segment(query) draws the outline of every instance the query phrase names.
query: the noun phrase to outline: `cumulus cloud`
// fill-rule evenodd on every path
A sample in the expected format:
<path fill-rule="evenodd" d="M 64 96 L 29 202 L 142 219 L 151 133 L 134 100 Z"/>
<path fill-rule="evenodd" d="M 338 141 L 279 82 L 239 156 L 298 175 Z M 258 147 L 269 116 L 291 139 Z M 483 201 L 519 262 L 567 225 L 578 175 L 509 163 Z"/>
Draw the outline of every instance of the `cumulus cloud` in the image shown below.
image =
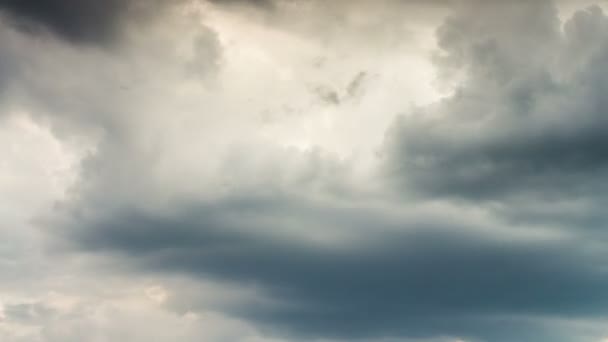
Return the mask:
<path fill-rule="evenodd" d="M 414 337 L 459 336 L 496 341 L 509 341 L 516 335 L 507 332 L 520 324 L 517 319 L 504 319 L 524 315 L 556 317 L 574 315 L 589 317 L 603 314 L 606 298 L 600 295 L 608 280 L 602 270 L 604 252 L 583 253 L 584 244 L 559 235 L 543 234 L 534 239 L 525 228 L 517 232 L 487 221 L 451 222 L 421 211 L 408 214 L 352 208 L 332 208 L 329 203 L 319 204 L 290 200 L 265 200 L 258 197 L 190 207 L 186 210 L 164 215 L 130 210 L 73 221 L 70 234 L 76 245 L 85 250 L 113 254 L 131 261 L 136 269 L 183 274 L 235 284 L 254 284 L 275 300 L 267 304 L 242 305 L 230 313 L 287 333 L 293 338 L 306 337 L 362 338 L 400 336 Z M 540 334 L 540 330 L 530 329 L 529 334 Z"/>
<path fill-rule="evenodd" d="M 10 341 L 202 341 L 515 341 L 600 341 L 606 334 L 606 243 L 601 229 L 606 218 L 598 204 L 604 196 L 604 42 L 608 19 L 599 7 L 589 7 L 560 22 L 558 4 L 549 1 L 467 2 L 367 1 L 220 1 L 140 2 L 131 1 L 101 4 L 93 1 L 0 2 L 4 17 L 0 34 L 0 128 L 24 153 L 5 146 L 6 162 L 0 164 L 0 188 L 12 204 L 0 224 L 12 226 L 1 233 L 24 248 L 2 247 L 0 270 L 24 271 L 0 284 L 0 338 Z M 447 10 L 450 14 L 436 30 L 437 52 L 430 58 L 428 33 Z M 449 91 L 442 99 L 429 85 L 434 79 Z M 163 11 L 138 22 L 153 7 Z M 89 47 L 112 41 L 112 49 Z"/>
<path fill-rule="evenodd" d="M 470 199 L 499 199 L 511 195 L 531 195 L 556 198 L 602 194 L 607 160 L 603 130 L 605 101 L 602 95 L 606 83 L 602 59 L 606 50 L 598 37 L 605 36 L 607 19 L 598 6 L 577 13 L 560 27 L 554 6 L 548 2 L 510 3 L 502 5 L 488 4 L 466 9 L 450 18 L 439 30 L 439 43 L 442 50 L 437 58 L 440 69 L 453 75 L 460 73 L 464 80 L 451 95 L 433 106 L 419 109 L 410 115 L 401 116 L 391 131 L 389 141 L 389 172 L 400 185 L 429 196 L 451 196 Z"/>

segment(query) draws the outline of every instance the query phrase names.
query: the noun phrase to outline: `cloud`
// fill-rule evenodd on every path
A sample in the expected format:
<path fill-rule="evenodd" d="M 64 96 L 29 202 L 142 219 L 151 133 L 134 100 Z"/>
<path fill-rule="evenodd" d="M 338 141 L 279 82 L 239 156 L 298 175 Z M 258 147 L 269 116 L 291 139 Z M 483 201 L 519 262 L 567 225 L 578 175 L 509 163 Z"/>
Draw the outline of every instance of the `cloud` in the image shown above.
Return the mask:
<path fill-rule="evenodd" d="M 165 9 L 185 5 L 204 5 L 211 4 L 224 9 L 237 12 L 246 11 L 250 17 L 259 17 L 273 21 L 275 25 L 295 29 L 301 32 L 322 31 L 333 34 L 342 27 L 358 28 L 362 32 L 381 29 L 380 22 L 361 22 L 361 11 L 371 10 L 378 11 L 379 19 L 387 17 L 389 13 L 385 9 L 394 6 L 420 10 L 430 5 L 421 6 L 421 1 L 408 1 L 384 0 L 384 6 L 369 6 L 365 1 L 328 3 L 320 1 L 258 0 L 182 0 L 174 1 L 154 0 L 150 1 L 134 0 L 110 0 L 106 1 L 94 0 L 47 0 L 37 1 L 1 0 L 0 5 L 0 12 L 16 27 L 24 31 L 33 33 L 50 32 L 73 43 L 106 44 L 121 38 L 125 29 L 132 24 L 139 25 L 144 18 L 162 13 Z M 339 19 L 339 23 L 332 23 L 328 18 Z M 443 4 L 443 1 L 438 1 L 433 7 Z M 311 23 L 324 26 L 317 29 Z M 297 19 L 298 11 L 304 20 Z M 391 21 L 395 21 L 396 17 L 390 16 Z"/>
<path fill-rule="evenodd" d="M 398 119 L 389 134 L 387 163 L 390 176 L 405 189 L 430 196 L 449 196 L 474 200 L 485 199 L 502 199 L 509 196 L 530 196 L 557 198 L 584 197 L 603 194 L 608 157 L 604 135 L 606 102 L 602 94 L 606 86 L 604 58 L 607 50 L 600 37 L 605 36 L 608 20 L 598 6 L 577 13 L 560 28 L 552 3 L 542 1 L 526 4 L 516 2 L 480 5 L 453 16 L 437 32 L 442 53 L 437 58 L 439 68 L 447 74 L 459 73 L 464 80 L 451 95 L 433 106 L 419 109 Z"/>
<path fill-rule="evenodd" d="M 556 5 L 548 1 L 462 2 L 437 30 L 438 52 L 434 58 L 438 79 L 455 92 L 429 105 L 426 68 L 426 33 L 445 4 L 385 0 L 378 2 L 216 1 L 199 6 L 180 1 L 149 21 L 133 24 L 136 1 L 108 6 L 94 22 L 80 22 L 95 6 L 83 1 L 63 12 L 61 5 L 0 3 L 13 24 L 1 22 L 0 84 L 4 84 L 0 112 L 10 134 L 25 136 L 23 125 L 39 133 L 34 144 L 17 140 L 24 153 L 9 152 L 11 168 L 0 168 L 12 177 L 11 204 L 24 215 L 7 221 L 27 240 L 22 251 L 6 253 L 1 265 L 27 274 L 2 283 L 0 339 L 11 341 L 207 340 L 212 341 L 327 340 L 396 341 L 590 341 L 606 334 L 606 250 L 602 204 L 605 162 L 602 144 L 606 17 L 597 6 L 577 13 L 561 27 Z M 68 168 L 56 190 L 41 164 Z M 103 44 L 119 30 L 122 41 L 111 49 L 85 49 L 80 43 Z M 46 40 L 14 27 L 15 21 L 55 33 Z M 394 121 L 395 112 L 416 108 Z M 59 300 L 48 291 L 65 293 Z M 18 162 L 20 155 L 33 164 Z"/>
<path fill-rule="evenodd" d="M 24 30 L 35 31 L 43 29 L 49 30 L 71 41 L 78 42 L 97 42 L 112 39 L 114 35 L 132 1 L 124 1 L 112 0 L 108 1 L 88 0 L 53 0 L 35 1 L 3 0 L 0 4 L 0 10 L 11 16 L 13 23 Z"/>
<path fill-rule="evenodd" d="M 572 340 L 575 334 L 563 332 L 564 323 L 537 323 L 556 321 L 565 316 L 594 320 L 605 315 L 604 253 L 584 235 L 573 235 L 525 220 L 514 227 L 482 206 L 480 219 L 467 204 L 425 208 L 425 199 L 413 197 L 419 208 L 396 210 L 409 202 L 390 203 L 390 196 L 353 183 L 350 165 L 322 155 L 277 147 L 260 138 L 254 122 L 237 107 L 232 113 L 240 120 L 203 121 L 216 130 L 178 126 L 161 116 L 168 103 L 181 105 L 185 102 L 168 99 L 139 107 L 144 101 L 126 101 L 139 114 L 142 107 L 158 114 L 141 116 L 127 122 L 116 113 L 96 153 L 83 164 L 82 183 L 52 232 L 57 245 L 119 261 L 135 274 L 181 275 L 202 281 L 211 280 L 237 286 L 251 284 L 278 302 L 217 308 L 288 339 L 334 338 L 339 339 L 396 337 L 417 338 L 459 337 L 476 340 L 507 341 L 517 339 Z M 459 102 L 469 92 L 478 93 L 486 109 L 498 105 L 508 114 L 519 114 L 522 108 L 536 108 L 534 104 L 507 101 L 518 96 L 544 97 L 547 79 L 546 59 L 566 40 L 560 30 L 555 8 L 549 3 L 523 3 L 481 6 L 484 16 L 473 15 L 475 6 L 461 8 L 439 31 L 440 43 L 447 53 L 437 58 L 447 71 L 464 71 L 465 78 L 456 95 L 428 108 L 477 108 L 478 102 Z M 429 180 L 448 183 L 451 170 L 471 167 L 477 155 L 477 138 L 464 128 L 461 136 L 427 129 L 426 116 L 397 124 L 389 135 L 400 149 L 388 150 L 397 166 L 406 165 L 401 179 L 412 182 L 421 193 L 434 195 L 438 201 L 461 193 L 434 191 L 423 178 L 430 171 Z M 530 145 L 526 129 L 513 153 L 487 153 L 500 163 L 503 155 L 516 157 L 507 162 L 524 175 L 530 160 L 549 165 L 557 159 Z M 410 152 L 435 152 L 454 163 L 421 170 L 406 168 L 419 156 Z M 462 115 L 476 124 L 486 111 L 464 111 L 455 115 L 437 115 L 437 127 L 454 127 L 451 122 Z M 232 95 L 226 88 L 214 98 L 203 95 L 207 110 L 224 107 Z M 513 132 L 530 126 L 499 111 L 495 118 Z M 513 136 L 498 134 L 500 125 L 481 130 L 491 147 Z M 501 190 L 518 191 L 518 186 L 504 186 L 494 177 L 485 182 L 498 188 L 489 194 L 501 194 Z M 198 150 L 186 146 L 216 146 L 216 155 L 207 148 L 202 162 L 195 162 Z M 535 18 L 533 28 L 517 24 L 523 13 Z M 539 142 L 552 142 L 550 134 L 538 136 Z M 181 113 L 195 124 L 200 116 Z M 195 307 L 195 298 L 179 300 Z M 543 42 L 534 55 L 523 55 Z M 558 75 L 572 79 L 564 67 Z M 121 113 L 123 101 L 111 109 Z M 470 146 L 458 139 L 474 139 Z M 545 120 L 536 127 L 548 127 Z M 581 167 L 578 162 L 563 164 Z M 514 179 L 526 179 L 515 173 Z"/>
<path fill-rule="evenodd" d="M 85 251 L 114 255 L 141 271 L 185 274 L 202 279 L 213 279 L 234 284 L 253 284 L 280 304 L 238 306 L 229 313 L 296 338 L 333 337 L 343 339 L 399 336 L 414 337 L 458 336 L 483 340 L 508 341 L 522 334 L 535 334 L 544 338 L 553 334 L 517 317 L 602 317 L 608 299 L 601 295 L 608 281 L 602 270 L 603 253 L 583 253 L 585 242 L 557 237 L 532 238 L 528 231 L 518 234 L 507 229 L 480 222 L 449 223 L 425 214 L 411 213 L 409 218 L 357 208 L 341 208 L 290 199 L 245 198 L 197 205 L 165 215 L 126 209 L 106 215 L 77 219 L 70 224 L 72 240 Z M 521 326 L 529 326 L 522 333 L 508 332 Z"/>
<path fill-rule="evenodd" d="M 98 341 L 109 341 L 124 337 L 130 341 L 168 341 L 172 339 L 187 341 L 201 340 L 250 342 L 261 341 L 255 330 L 244 322 L 231 319 L 215 312 L 206 312 L 178 314 L 166 311 L 154 301 L 146 297 L 146 288 L 123 288 L 109 296 L 58 293 L 54 292 L 42 295 L 35 299 L 25 300 L 15 300 L 0 306 L 2 314 L 2 323 L 0 327 L 0 337 L 5 341 L 11 342 Z"/>

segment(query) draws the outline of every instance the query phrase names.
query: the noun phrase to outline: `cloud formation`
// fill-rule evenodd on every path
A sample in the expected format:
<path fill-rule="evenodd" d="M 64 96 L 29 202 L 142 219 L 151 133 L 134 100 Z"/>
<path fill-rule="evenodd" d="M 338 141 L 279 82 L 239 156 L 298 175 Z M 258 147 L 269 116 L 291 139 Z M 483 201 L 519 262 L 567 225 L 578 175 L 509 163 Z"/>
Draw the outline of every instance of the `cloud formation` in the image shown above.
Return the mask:
<path fill-rule="evenodd" d="M 108 1 L 86 0 L 82 1 L 74 0 L 54 0 L 34 1 L 2 0 L 0 4 L 0 9 L 11 17 L 13 24 L 24 30 L 29 31 L 49 30 L 67 39 L 77 42 L 92 41 L 96 42 L 112 39 L 132 1 L 124 1 L 112 0 Z"/>
<path fill-rule="evenodd" d="M 607 160 L 603 130 L 605 124 L 604 111 L 606 104 L 602 93 L 607 83 L 604 74 L 603 57 L 607 51 L 599 39 L 606 34 L 606 17 L 598 6 L 577 13 L 561 27 L 554 7 L 550 2 L 516 3 L 479 5 L 449 19 L 439 30 L 439 43 L 442 50 L 437 58 L 441 69 L 448 73 L 462 72 L 464 80 L 450 96 L 431 107 L 420 108 L 417 113 L 400 118 L 391 131 L 389 167 L 398 182 L 409 188 L 431 196 L 451 196 L 472 199 L 498 199 L 511 195 L 537 195 L 543 197 L 588 196 L 592 193 L 602 195 Z"/>
<path fill-rule="evenodd" d="M 271 303 L 239 306 L 233 314 L 288 333 L 291 338 L 331 337 L 344 339 L 397 336 L 416 337 L 456 336 L 493 341 L 510 341 L 521 332 L 508 332 L 521 324 L 505 317 L 531 316 L 550 317 L 570 316 L 591 317 L 602 316 L 608 299 L 601 294 L 608 281 L 602 269 L 604 253 L 584 253 L 580 242 L 557 236 L 532 239 L 524 232 L 510 232 L 509 228 L 486 222 L 449 222 L 424 213 L 395 214 L 350 208 L 336 208 L 291 200 L 268 200 L 248 197 L 210 205 L 200 205 L 165 216 L 129 210 L 88 221 L 76 220 L 71 234 L 80 248 L 101 253 L 114 253 L 133 262 L 134 267 L 141 270 L 184 273 L 197 277 L 238 284 L 254 284 L 274 299 Z M 534 328 L 522 333 L 545 335 L 557 339 L 560 334 Z M 493 230 L 490 236 L 483 230 Z"/>
<path fill-rule="evenodd" d="M 0 2 L 5 18 L 0 23 L 0 131 L 17 145 L 2 144 L 7 163 L 0 163 L 0 189 L 11 206 L 0 222 L 8 227 L 0 235 L 20 248 L 0 243 L 0 271 L 23 271 L 0 282 L 0 340 L 27 342 L 147 340 L 274 342 L 323 340 L 340 341 L 600 341 L 607 336 L 606 216 L 602 207 L 607 159 L 603 134 L 607 17 L 597 5 L 577 12 L 564 22 L 559 19 L 561 5 L 550 1 L 376 2 L 210 1 L 136 2 L 105 3 L 90 1 Z M 435 29 L 437 47 L 430 57 L 428 31 Z M 442 95 L 430 90 L 433 81 L 450 91 Z M 163 8 L 163 12 L 137 21 L 147 10 Z M 112 49 L 82 48 L 110 41 Z"/>

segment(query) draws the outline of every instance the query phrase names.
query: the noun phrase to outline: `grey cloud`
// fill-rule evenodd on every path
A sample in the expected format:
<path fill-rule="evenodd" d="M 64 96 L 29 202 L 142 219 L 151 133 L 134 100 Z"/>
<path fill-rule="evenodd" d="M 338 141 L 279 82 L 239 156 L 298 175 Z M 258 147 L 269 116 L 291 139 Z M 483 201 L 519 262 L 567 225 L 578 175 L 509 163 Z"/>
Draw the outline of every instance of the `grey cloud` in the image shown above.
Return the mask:
<path fill-rule="evenodd" d="M 321 101 L 329 105 L 339 105 L 347 101 L 356 99 L 362 92 L 369 77 L 367 72 L 361 71 L 355 75 L 353 79 L 347 85 L 344 90 L 339 90 L 329 86 L 319 85 L 314 87 L 313 91 Z"/>
<path fill-rule="evenodd" d="M 35 1 L 26 0 L 1 0 L 0 5 L 0 13 L 4 13 L 14 25 L 26 31 L 37 32 L 48 30 L 72 42 L 82 42 L 97 43 L 110 41 L 115 39 L 126 22 L 134 20 L 138 16 L 142 15 L 142 10 L 148 14 L 160 11 L 167 6 L 172 6 L 183 1 L 154 0 L 150 1 L 132 0 L 42 0 Z M 277 6 L 294 5 L 292 1 L 252 0 L 208 0 L 214 4 L 223 6 L 240 5 L 245 5 L 263 9 L 272 12 Z"/>
<path fill-rule="evenodd" d="M 28 324 L 34 324 L 51 316 L 55 313 L 53 309 L 48 307 L 44 303 L 38 302 L 32 303 L 25 303 L 11 304 L 3 305 L 2 311 L 8 320 L 16 321 L 21 322 Z"/>
<path fill-rule="evenodd" d="M 156 159 L 130 143 L 128 131 L 124 140 L 108 139 L 96 156 L 85 165 L 84 186 L 92 186 L 92 195 L 81 188 L 71 221 L 53 231 L 54 237 L 78 250 L 119 260 L 138 272 L 161 274 L 183 274 L 196 279 L 212 279 L 236 285 L 254 285 L 286 306 L 262 305 L 224 308 L 227 312 L 294 339 L 409 337 L 414 338 L 452 336 L 481 341 L 545 340 L 573 340 L 573 334 L 534 321 L 564 318 L 597 319 L 607 315 L 605 254 L 588 240 L 596 237 L 583 231 L 579 236 L 559 239 L 534 239 L 535 221 L 526 218 L 514 229 L 529 225 L 530 233 L 523 238 L 505 233 L 505 223 L 497 218 L 485 223 L 465 221 L 466 212 L 449 220 L 439 220 L 440 213 L 426 214 L 417 220 L 391 218 L 386 212 L 357 207 L 337 209 L 330 200 L 321 204 L 276 193 L 307 193 L 306 184 L 289 184 L 286 188 L 271 189 L 269 197 L 251 195 L 234 199 L 170 202 L 169 209 L 141 209 L 152 192 L 141 191 Z M 437 58 L 450 71 L 466 70 L 468 77 L 457 95 L 425 111 L 442 114 L 440 120 L 427 122 L 425 118 L 405 118 L 390 131 L 392 165 L 399 180 L 426 194 L 470 197 L 530 189 L 535 169 L 546 176 L 557 159 L 561 170 L 539 187 L 543 189 L 562 182 L 567 171 L 577 174 L 583 167 L 576 148 L 566 149 L 572 141 L 588 144 L 578 136 L 537 130 L 547 127 L 546 115 L 572 97 L 579 100 L 578 91 L 587 94 L 593 88 L 569 88 L 570 81 L 588 79 L 580 73 L 568 74 L 570 59 L 553 61 L 565 68 L 555 75 L 547 70 L 546 58 L 568 41 L 561 33 L 553 8 L 549 2 L 522 3 L 497 6 L 483 5 L 483 20 L 473 15 L 470 7 L 448 21 L 440 31 L 441 43 L 448 53 Z M 465 125 L 477 123 L 487 112 L 495 115 L 483 122 L 489 129 L 479 138 Z M 492 162 L 488 176 L 481 177 L 474 172 L 485 159 L 477 160 L 480 154 Z M 325 233 L 338 235 L 337 241 L 315 242 L 303 238 Z M 524 12 L 536 27 L 517 26 L 512 21 Z M 560 143 L 565 160 L 542 143 Z M 541 42 L 550 47 L 526 56 L 525 52 Z M 517 118 L 534 116 L 541 113 L 539 120 L 521 123 Z M 472 181 L 459 183 L 459 170 Z M 192 306 L 180 308 L 188 312 L 197 302 L 185 300 Z M 566 34 L 573 38 L 579 33 L 574 29 Z M 513 179 L 512 183 L 501 183 L 502 178 Z M 508 30 L 516 26 L 517 37 Z"/>
<path fill-rule="evenodd" d="M 111 0 L 104 1 L 92 0 L 49 0 L 37 1 L 3 0 L 0 4 L 0 10 L 10 15 L 15 24 L 24 30 L 33 31 L 47 29 L 61 36 L 73 41 L 103 41 L 111 39 L 131 1 Z"/>
<path fill-rule="evenodd" d="M 313 91 L 318 97 L 321 101 L 329 105 L 339 105 L 340 103 L 340 99 L 338 93 L 334 90 L 328 87 L 320 86 L 316 86 Z"/>
<path fill-rule="evenodd" d="M 439 29 L 439 42 L 444 51 L 438 58 L 439 68 L 451 74 L 460 73 L 464 81 L 451 96 L 432 106 L 418 110 L 397 120 L 388 136 L 387 170 L 390 178 L 409 190 L 432 196 L 449 196 L 472 199 L 501 198 L 507 195 L 532 195 L 543 197 L 585 196 L 592 194 L 605 195 L 608 160 L 607 141 L 605 137 L 607 101 L 604 95 L 608 84 L 605 59 L 608 49 L 605 40 L 608 20 L 598 6 L 579 12 L 561 30 L 551 2 L 511 2 L 498 5 L 480 4 L 452 17 Z"/>
<path fill-rule="evenodd" d="M 592 217 L 542 212 L 509 203 L 495 211 L 487 210 L 487 202 L 473 201 L 458 207 L 458 214 L 440 209 L 417 213 L 416 204 L 424 204 L 415 191 L 428 197 L 477 199 L 498 198 L 506 194 L 580 195 L 592 190 L 602 195 L 606 162 L 603 134 L 605 45 L 597 42 L 606 34 L 606 18 L 597 8 L 578 13 L 561 31 L 554 6 L 548 2 L 477 2 L 463 6 L 439 31 L 439 42 L 444 51 L 436 57 L 445 78 L 464 75 L 464 82 L 455 95 L 421 111 L 419 116 L 402 117 L 387 135 L 389 180 L 399 183 L 413 200 L 394 203 L 391 195 L 360 192 L 341 183 L 349 175 L 338 162 L 309 158 L 293 178 L 284 169 L 289 151 L 270 161 L 280 169 L 257 167 L 268 161 L 242 161 L 250 149 L 230 159 L 221 176 L 241 177 L 256 184 L 248 188 L 237 181 L 226 197 L 197 188 L 197 177 L 204 177 L 211 146 L 189 144 L 195 136 L 210 133 L 195 126 L 211 125 L 220 115 L 199 122 L 191 117 L 173 119 L 173 112 L 200 106 L 201 102 L 162 102 L 157 99 L 182 96 L 194 86 L 171 92 L 172 86 L 219 57 L 217 36 L 205 30 L 190 50 L 201 59 L 178 59 L 161 39 L 144 46 L 151 60 L 142 54 L 124 55 L 148 66 L 141 68 L 115 60 L 116 55 L 81 55 L 61 49 L 62 60 L 29 59 L 29 77 L 19 80 L 25 107 L 58 114 L 64 121 L 103 129 L 95 154 L 84 160 L 80 182 L 72 190 L 70 199 L 57 208 L 58 221 L 44 229 L 59 251 L 91 253 L 135 274 L 183 275 L 197 281 L 211 279 L 237 286 L 253 285 L 278 302 L 216 308 L 293 340 L 325 338 L 349 339 L 455 337 L 476 341 L 571 341 L 579 337 L 561 323 L 544 323 L 563 318 L 599 320 L 608 314 L 605 238 L 583 229 L 565 234 L 554 226 L 569 226 L 592 219 L 601 227 L 604 217 L 595 209 Z M 5 10 L 51 29 L 73 41 L 103 40 L 119 20 L 113 14 L 91 32 L 46 12 L 5 5 Z M 168 74 L 180 79 L 135 84 L 143 89 L 122 90 L 116 74 L 148 80 Z M 28 320 L 42 309 L 26 304 L 6 307 L 11 318 Z M 318 19 L 334 29 L 343 23 L 327 20 L 348 5 L 313 2 L 313 13 L 327 5 L 331 13 Z M 350 99 L 367 86 L 365 74 L 358 74 L 340 92 Z M 193 298 L 183 298 L 167 306 L 182 313 L 206 309 Z M 491 219 L 470 219 L 470 203 Z M 154 70 L 154 66 L 183 63 L 170 70 Z M 204 166 L 185 167 L 195 158 Z M 338 195 L 326 189 L 347 187 Z M 551 229 L 547 229 L 546 215 L 553 217 Z M 313 24 L 312 32 L 322 32 Z"/>
<path fill-rule="evenodd" d="M 195 19 L 181 15 L 178 10 L 165 12 L 163 16 L 142 22 L 137 30 L 148 31 L 159 25 L 165 25 L 166 31 L 139 36 L 139 32 L 123 37 L 123 44 L 118 44 L 111 49 L 86 49 L 54 39 L 39 39 L 35 36 L 23 33 L 6 22 L 0 21 L 0 43 L 3 47 L 0 54 L 0 116 L 10 113 L 6 108 L 22 109 L 45 124 L 49 124 L 60 138 L 70 135 L 91 135 L 91 130 L 104 131 L 111 135 L 125 130 L 124 121 L 128 116 L 125 112 L 125 107 L 144 103 L 140 97 L 149 96 L 154 84 L 163 84 L 172 76 L 204 83 L 218 69 L 221 58 L 221 49 L 215 32 L 202 24 L 193 26 Z M 166 36 L 172 33 L 178 35 L 191 34 L 179 40 Z M 153 98 L 167 97 L 167 91 L 159 90 L 163 94 L 156 94 Z M 191 48 L 187 55 L 182 55 L 183 45 Z M 153 2 L 147 2 L 151 9 Z M 143 110 L 133 114 L 141 114 Z"/>
<path fill-rule="evenodd" d="M 47 33 L 51 33 L 63 39 L 73 43 L 92 45 L 107 45 L 119 40 L 130 25 L 140 25 L 148 19 L 158 16 L 168 9 L 183 5 L 189 1 L 199 1 L 197 0 L 34 0 L 0 0 L 0 18 L 19 30 L 37 35 Z"/>
<path fill-rule="evenodd" d="M 362 90 L 362 88 L 364 88 L 368 78 L 369 77 L 367 72 L 362 71 L 357 74 L 349 84 L 347 88 L 347 92 L 348 96 L 353 97 L 359 95 Z"/>
<path fill-rule="evenodd" d="M 0 99 L 2 99 L 6 91 L 6 87 L 10 84 L 10 80 L 15 76 L 13 74 L 15 70 L 13 61 L 9 58 L 8 60 L 3 60 L 0 64 Z M 1 113 L 0 117 L 2 117 Z"/>
<path fill-rule="evenodd" d="M 608 285 L 602 253 L 584 253 L 585 243 L 577 240 L 535 240 L 525 241 L 497 235 L 493 227 L 483 227 L 487 234 L 457 221 L 450 225 L 425 216 L 422 220 L 392 220 L 381 212 L 358 209 L 339 209 L 288 198 L 257 198 L 253 197 L 206 204 L 196 204 L 167 215 L 125 208 L 107 215 L 76 219 L 67 234 L 77 247 L 87 251 L 114 255 L 141 271 L 183 274 L 261 287 L 270 297 L 286 303 L 284 307 L 273 305 L 238 308 L 230 313 L 295 337 L 318 338 L 426 337 L 453 336 L 491 341 L 509 341 L 534 336 L 548 340 L 557 336 L 521 318 L 509 320 L 503 317 L 602 317 L 608 302 L 603 290 Z M 342 232 L 349 237 L 336 244 L 322 245 L 288 237 L 290 229 Z M 283 232 L 287 235 L 268 235 L 267 231 Z"/>

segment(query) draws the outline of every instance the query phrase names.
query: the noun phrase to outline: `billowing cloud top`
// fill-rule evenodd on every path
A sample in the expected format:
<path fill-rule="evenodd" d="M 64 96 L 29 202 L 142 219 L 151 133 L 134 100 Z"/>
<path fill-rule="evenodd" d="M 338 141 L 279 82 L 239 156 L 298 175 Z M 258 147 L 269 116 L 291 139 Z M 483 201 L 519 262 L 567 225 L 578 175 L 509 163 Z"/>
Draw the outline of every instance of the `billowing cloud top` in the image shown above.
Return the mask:
<path fill-rule="evenodd" d="M 605 200 L 608 177 L 607 103 L 608 77 L 608 18 L 600 5 L 573 1 L 348 1 L 286 0 L 74 1 L 70 0 L 14 1 L 0 1 L 0 255 L 0 340 L 12 342 L 129 341 L 282 341 L 492 341 L 601 341 L 608 339 L 608 278 Z"/>

